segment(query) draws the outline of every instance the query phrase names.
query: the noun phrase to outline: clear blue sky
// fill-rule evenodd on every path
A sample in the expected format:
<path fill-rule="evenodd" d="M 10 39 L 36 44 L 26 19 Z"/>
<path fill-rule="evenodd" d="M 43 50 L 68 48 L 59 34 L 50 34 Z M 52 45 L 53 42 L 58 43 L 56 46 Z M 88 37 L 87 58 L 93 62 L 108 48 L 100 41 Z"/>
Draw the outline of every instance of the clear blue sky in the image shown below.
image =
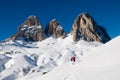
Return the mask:
<path fill-rule="evenodd" d="M 104 26 L 107 30 L 107 31 L 111 38 L 113 38 L 119 35 L 120 35 L 120 0 L 0 0 L 0 40 L 3 40 L 7 38 L 17 32 L 17 29 L 19 25 L 23 23 L 26 18 L 30 15 L 36 15 L 39 19 L 40 23 L 45 27 L 48 22 L 52 19 L 56 18 L 64 28 L 66 32 L 70 32 L 72 25 L 75 19 L 79 14 L 83 12 L 87 12 L 95 19 L 98 24 Z"/>

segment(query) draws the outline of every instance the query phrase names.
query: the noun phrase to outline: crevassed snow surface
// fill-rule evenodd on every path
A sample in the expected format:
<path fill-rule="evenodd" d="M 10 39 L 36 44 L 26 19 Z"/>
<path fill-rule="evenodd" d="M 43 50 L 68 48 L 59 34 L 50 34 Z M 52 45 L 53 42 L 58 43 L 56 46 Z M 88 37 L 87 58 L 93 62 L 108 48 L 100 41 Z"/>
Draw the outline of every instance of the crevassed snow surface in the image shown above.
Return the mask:
<path fill-rule="evenodd" d="M 19 41 L 10 41 L 5 43 L 1 43 L 0 46 L 0 80 L 120 80 L 120 53 L 120 36 L 116 38 L 105 44 L 102 44 L 98 42 L 87 42 L 83 41 L 75 42 L 72 41 L 72 36 L 68 35 L 68 37 L 64 39 L 58 38 L 59 39 L 54 39 L 51 37 L 41 42 L 32 42 L 27 43 L 23 41 L 17 40 Z M 70 61 L 71 56 L 74 56 L 72 55 L 76 56 L 76 61 L 73 65 Z"/>

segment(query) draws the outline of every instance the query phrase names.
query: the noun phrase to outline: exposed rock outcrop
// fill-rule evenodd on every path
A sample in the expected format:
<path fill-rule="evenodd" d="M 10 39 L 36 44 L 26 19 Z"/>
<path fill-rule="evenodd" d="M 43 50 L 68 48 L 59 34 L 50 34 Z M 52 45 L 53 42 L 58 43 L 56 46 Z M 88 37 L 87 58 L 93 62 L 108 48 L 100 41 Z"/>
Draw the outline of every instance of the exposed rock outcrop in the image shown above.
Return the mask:
<path fill-rule="evenodd" d="M 111 39 L 107 33 L 105 28 L 97 24 L 91 16 L 87 13 L 83 13 L 77 17 L 73 24 L 71 32 L 71 35 L 73 35 L 73 40 L 75 41 L 79 41 L 81 39 L 88 41 L 98 41 L 104 43 L 110 40 Z"/>
<path fill-rule="evenodd" d="M 21 26 L 20 24 L 18 31 L 15 35 L 10 38 L 13 40 L 22 39 L 26 41 L 41 41 L 45 39 L 45 34 L 44 30 L 36 17 L 37 16 L 29 16 Z"/>
<path fill-rule="evenodd" d="M 58 20 L 54 19 L 49 22 L 51 23 L 48 23 L 45 29 L 45 33 L 49 36 L 53 36 L 53 38 L 59 38 L 60 37 L 65 38 L 66 36 L 66 34 L 64 30 L 61 26 L 57 21 Z"/>

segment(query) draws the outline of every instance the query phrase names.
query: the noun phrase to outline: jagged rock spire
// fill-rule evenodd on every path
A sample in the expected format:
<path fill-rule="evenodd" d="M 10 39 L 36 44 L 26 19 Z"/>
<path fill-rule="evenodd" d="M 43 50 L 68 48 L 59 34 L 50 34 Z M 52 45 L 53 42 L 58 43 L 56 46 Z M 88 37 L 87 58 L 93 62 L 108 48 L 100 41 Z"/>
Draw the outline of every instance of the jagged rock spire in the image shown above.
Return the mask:
<path fill-rule="evenodd" d="M 23 24 L 19 26 L 18 32 L 13 36 L 10 38 L 13 40 L 22 39 L 26 41 L 41 41 L 45 39 L 45 35 L 44 30 L 38 20 L 36 16 L 29 16 L 25 21 L 24 23 L 23 21 Z"/>
<path fill-rule="evenodd" d="M 64 30 L 61 25 L 60 25 L 56 19 L 54 19 L 50 21 L 47 25 L 45 29 L 45 33 L 49 36 L 53 36 L 55 38 L 59 38 L 60 37 L 65 38 L 66 34 Z"/>
<path fill-rule="evenodd" d="M 72 27 L 71 34 L 72 36 L 73 34 L 73 40 L 76 41 L 80 40 L 81 39 L 88 41 L 97 41 L 105 43 L 106 42 L 110 40 L 110 38 L 105 29 L 105 28 L 97 24 L 91 16 L 87 13 L 83 13 L 79 15 L 74 22 Z"/>

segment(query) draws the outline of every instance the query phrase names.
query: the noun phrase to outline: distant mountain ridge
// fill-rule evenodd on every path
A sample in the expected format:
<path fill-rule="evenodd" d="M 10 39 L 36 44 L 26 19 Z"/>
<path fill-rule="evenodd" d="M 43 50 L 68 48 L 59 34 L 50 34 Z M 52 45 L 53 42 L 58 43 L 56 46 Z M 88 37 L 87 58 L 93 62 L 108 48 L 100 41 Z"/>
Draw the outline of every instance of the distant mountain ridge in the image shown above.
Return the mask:
<path fill-rule="evenodd" d="M 29 16 L 22 25 L 19 26 L 18 31 L 16 34 L 11 37 L 10 36 L 10 40 L 16 40 L 21 39 L 27 41 L 42 41 L 48 37 L 52 36 L 52 37 L 56 39 L 60 37 L 62 37 L 64 39 L 66 37 L 66 33 L 63 28 L 60 24 L 56 19 L 51 20 L 46 26 L 46 27 L 44 30 L 43 28 L 36 16 Z M 111 39 L 107 33 L 106 29 L 96 23 L 94 19 L 87 13 L 83 13 L 81 14 L 76 18 L 74 22 L 70 33 L 71 33 L 72 36 L 73 34 L 73 41 L 76 41 L 83 40 L 91 42 L 96 41 L 100 42 L 105 43 Z"/>

